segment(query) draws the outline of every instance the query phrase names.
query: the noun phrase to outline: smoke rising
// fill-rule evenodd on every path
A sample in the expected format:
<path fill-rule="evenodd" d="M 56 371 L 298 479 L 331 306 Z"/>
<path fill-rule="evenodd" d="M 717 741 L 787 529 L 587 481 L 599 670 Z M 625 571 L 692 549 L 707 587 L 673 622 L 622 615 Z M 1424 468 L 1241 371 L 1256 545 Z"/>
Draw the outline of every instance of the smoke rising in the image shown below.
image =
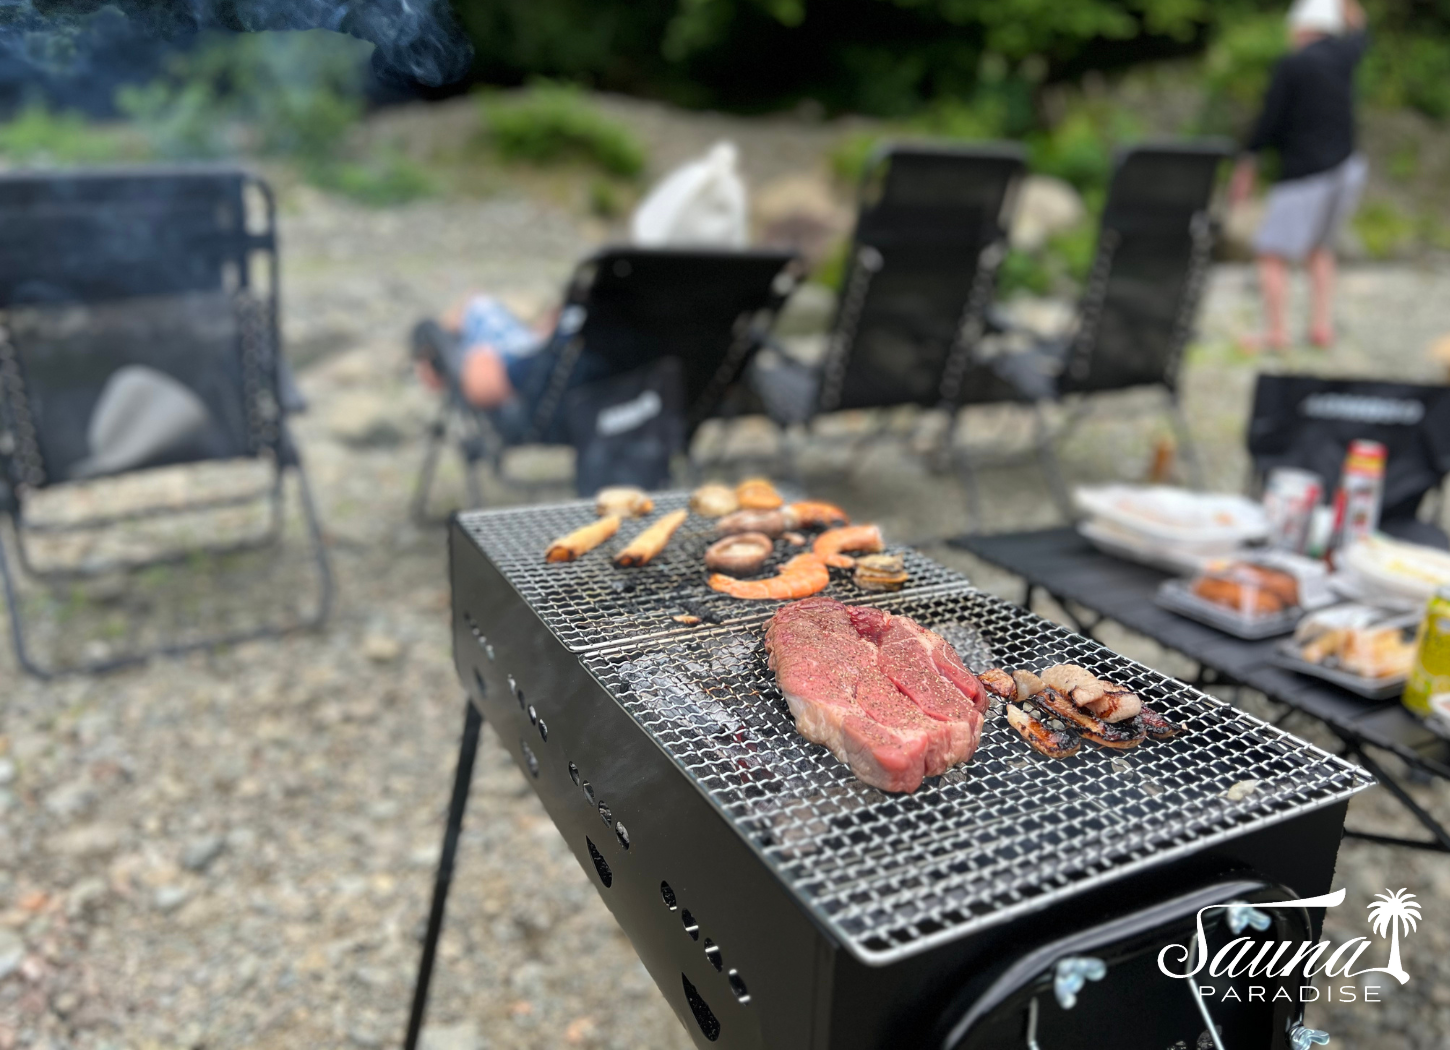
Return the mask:
<path fill-rule="evenodd" d="M 0 0 L 0 84 L 26 82 L 43 89 L 61 84 L 78 108 L 94 110 L 117 83 L 140 79 L 155 72 L 162 54 L 170 47 L 183 46 L 207 31 L 248 32 L 323 29 L 346 34 L 375 45 L 371 65 L 382 80 L 438 87 L 461 79 L 469 69 L 473 52 L 445 0 L 110 0 Z"/>

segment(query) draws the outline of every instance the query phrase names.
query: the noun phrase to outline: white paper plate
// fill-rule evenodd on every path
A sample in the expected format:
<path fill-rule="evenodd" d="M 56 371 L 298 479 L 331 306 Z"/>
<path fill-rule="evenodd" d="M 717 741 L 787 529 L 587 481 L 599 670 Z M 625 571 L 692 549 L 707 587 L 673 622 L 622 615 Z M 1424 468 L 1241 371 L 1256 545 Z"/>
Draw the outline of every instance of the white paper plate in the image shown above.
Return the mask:
<path fill-rule="evenodd" d="M 1086 515 L 1138 533 L 1148 539 L 1173 543 L 1237 545 L 1264 539 L 1268 533 L 1267 520 L 1259 504 L 1237 495 L 1194 492 L 1186 489 L 1163 486 L 1108 485 L 1079 487 L 1073 492 L 1076 506 Z"/>

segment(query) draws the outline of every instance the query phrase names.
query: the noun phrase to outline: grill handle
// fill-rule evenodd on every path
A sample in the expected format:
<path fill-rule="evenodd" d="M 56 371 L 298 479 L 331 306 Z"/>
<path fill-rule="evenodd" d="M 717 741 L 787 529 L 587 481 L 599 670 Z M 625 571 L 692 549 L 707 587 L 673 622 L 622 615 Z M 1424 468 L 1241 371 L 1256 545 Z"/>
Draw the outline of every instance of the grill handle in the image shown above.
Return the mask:
<path fill-rule="evenodd" d="M 1232 900 L 1237 900 L 1269 888 L 1267 882 L 1251 879 L 1235 879 L 1215 883 L 1198 890 L 1125 915 L 1043 946 L 1018 959 L 976 1000 L 950 1029 L 939 1050 L 955 1050 L 978 1022 L 1003 1002 L 1043 973 L 1052 969 L 1057 961 L 1067 956 L 1089 955 L 1101 947 L 1123 941 L 1195 914 L 1202 908 Z"/>

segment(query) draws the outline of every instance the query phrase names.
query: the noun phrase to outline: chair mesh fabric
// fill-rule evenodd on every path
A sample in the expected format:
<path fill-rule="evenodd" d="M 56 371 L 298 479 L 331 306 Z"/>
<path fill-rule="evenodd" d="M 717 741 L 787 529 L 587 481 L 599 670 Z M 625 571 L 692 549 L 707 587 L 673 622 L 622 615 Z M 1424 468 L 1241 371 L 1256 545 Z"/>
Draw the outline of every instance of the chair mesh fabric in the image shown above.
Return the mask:
<path fill-rule="evenodd" d="M 759 334 L 750 327 L 759 315 L 773 313 L 795 284 L 796 254 L 785 251 L 764 250 L 746 251 L 614 248 L 597 253 L 581 266 L 570 287 L 568 302 L 585 310 L 577 338 L 597 379 L 627 373 L 670 355 L 683 362 L 685 398 L 691 420 L 697 424 L 739 376 Z"/>
<path fill-rule="evenodd" d="M 243 373 L 238 320 L 231 295 L 218 291 L 80 304 L 15 307 L 8 312 L 9 335 L 21 364 L 29 407 L 46 475 L 52 482 L 67 479 L 74 464 L 90 455 L 87 425 L 108 381 L 122 366 L 143 364 L 181 382 L 200 398 L 212 419 L 207 431 L 166 461 L 175 462 L 243 457 L 256 453 L 252 422 L 244 394 L 247 377 Z"/>
<path fill-rule="evenodd" d="M 1247 444 L 1257 472 L 1264 474 L 1277 467 L 1293 467 L 1318 473 L 1331 493 L 1337 485 L 1349 443 L 1357 439 L 1380 441 L 1388 449 L 1381 518 L 1385 521 L 1413 519 L 1425 493 L 1450 473 L 1450 387 L 1296 375 L 1260 375 L 1257 380 Z"/>
<path fill-rule="evenodd" d="M 33 488 L 66 480 L 75 464 L 98 450 L 89 448 L 88 424 L 109 378 L 122 366 L 146 365 L 187 386 L 206 406 L 210 419 L 206 432 L 147 467 L 165 463 L 254 456 L 280 445 L 275 302 L 251 281 L 256 252 L 276 257 L 272 229 L 249 233 L 243 193 L 248 177 L 241 171 L 200 169 L 80 174 L 29 174 L 0 177 L 0 321 L 0 378 L 6 413 L 0 422 L 9 436 L 0 446 L 7 474 L 19 484 Z"/>
<path fill-rule="evenodd" d="M 832 351 L 840 372 L 823 384 L 822 411 L 916 403 L 933 407 L 943 400 L 943 378 L 969 317 L 968 305 L 983 279 L 990 285 L 994 268 L 986 253 L 1005 240 L 1004 217 L 1024 168 L 1021 153 L 1012 147 L 986 147 L 971 150 L 894 146 L 866 175 L 851 258 L 878 253 L 880 266 L 870 276 L 861 303 L 842 307 L 842 319 L 849 317 L 855 330 L 844 333 L 839 318 Z M 983 311 L 991 297 L 979 294 Z"/>
<path fill-rule="evenodd" d="M 1138 147 L 1123 154 L 1116 167 L 1102 219 L 1097 256 L 1080 307 L 1080 321 L 1058 385 L 1058 393 L 1083 393 L 1155 385 L 1175 386 L 1180 355 L 1191 333 L 1208 267 L 1212 233 L 1209 211 L 1219 169 L 1229 150 L 1219 143 Z"/>

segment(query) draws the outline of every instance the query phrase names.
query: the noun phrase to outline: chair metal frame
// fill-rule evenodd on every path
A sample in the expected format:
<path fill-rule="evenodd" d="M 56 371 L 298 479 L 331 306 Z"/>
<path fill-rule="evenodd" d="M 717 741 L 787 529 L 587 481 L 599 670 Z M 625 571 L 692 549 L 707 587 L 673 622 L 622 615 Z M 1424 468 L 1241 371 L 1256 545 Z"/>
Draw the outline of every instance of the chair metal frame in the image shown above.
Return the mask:
<path fill-rule="evenodd" d="M 61 521 L 27 520 L 27 498 L 34 492 L 67 484 L 48 478 L 30 408 L 23 363 L 11 340 L 7 312 L 0 309 L 0 519 L 9 519 L 16 549 L 18 570 L 29 578 L 55 583 L 178 563 L 199 554 L 213 556 L 265 549 L 280 544 L 283 532 L 284 484 L 288 470 L 295 471 L 308 542 L 318 577 L 316 611 L 291 624 L 270 624 L 242 631 L 221 632 L 188 641 L 150 646 L 111 657 L 62 666 L 42 666 L 28 649 L 16 581 L 0 531 L 0 581 L 9 611 L 11 641 L 22 669 L 44 681 L 63 674 L 99 674 L 166 656 L 321 627 L 331 611 L 334 585 L 315 503 L 302 460 L 286 424 L 285 413 L 299 404 L 285 373 L 279 322 L 280 268 L 276 240 L 276 201 L 270 186 L 258 177 L 234 169 L 200 167 L 60 175 L 66 179 L 144 178 L 195 175 L 238 179 L 243 203 L 248 189 L 256 191 L 262 203 L 263 230 L 244 232 L 236 236 L 237 266 L 233 303 L 238 322 L 238 353 L 242 356 L 243 396 L 254 446 L 252 457 L 267 463 L 271 475 L 267 484 L 244 492 Z M 181 547 L 141 557 L 80 565 L 38 566 L 26 542 L 27 535 L 98 532 L 125 523 L 250 505 L 267 502 L 267 523 L 261 531 L 232 542 Z M 250 267 L 258 255 L 266 261 L 266 292 L 260 295 Z M 144 472 L 142 468 L 106 476 L 115 477 Z"/>

